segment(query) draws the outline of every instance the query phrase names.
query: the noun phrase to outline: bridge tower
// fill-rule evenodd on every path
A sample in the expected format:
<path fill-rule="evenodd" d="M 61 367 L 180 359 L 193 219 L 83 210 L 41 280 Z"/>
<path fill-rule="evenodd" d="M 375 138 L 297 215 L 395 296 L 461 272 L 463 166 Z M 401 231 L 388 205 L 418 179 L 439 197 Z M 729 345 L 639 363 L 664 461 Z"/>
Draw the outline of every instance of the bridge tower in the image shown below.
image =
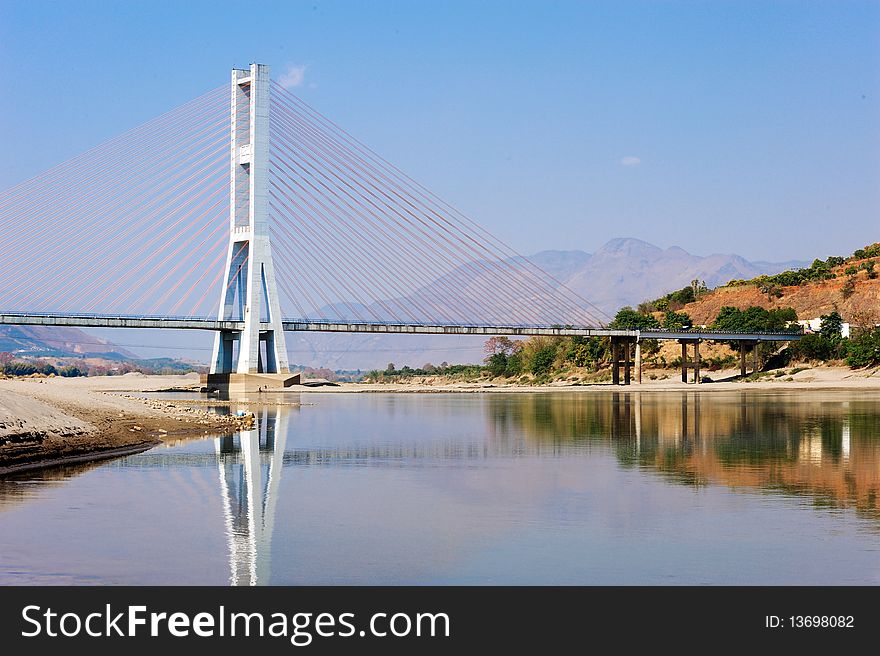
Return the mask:
<path fill-rule="evenodd" d="M 233 361 L 236 334 L 216 332 L 211 369 L 211 374 L 228 373 L 248 374 L 263 373 L 289 373 L 289 367 L 274 272 L 269 232 L 268 186 L 270 81 L 268 65 L 252 64 L 248 70 L 233 69 L 231 81 L 231 135 L 230 236 L 218 316 L 220 320 L 242 320 L 245 326 L 238 336 L 238 361 Z"/>

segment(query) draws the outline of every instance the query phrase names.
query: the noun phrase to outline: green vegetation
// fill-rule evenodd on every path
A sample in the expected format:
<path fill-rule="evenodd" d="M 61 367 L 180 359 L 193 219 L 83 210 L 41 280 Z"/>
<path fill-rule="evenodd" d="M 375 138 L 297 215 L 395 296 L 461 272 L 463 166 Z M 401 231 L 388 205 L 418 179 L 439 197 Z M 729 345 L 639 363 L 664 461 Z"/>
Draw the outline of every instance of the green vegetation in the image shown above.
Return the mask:
<path fill-rule="evenodd" d="M 172 358 L 161 358 L 112 362 L 105 362 L 101 364 L 85 361 L 69 364 L 69 358 L 61 359 L 53 359 L 54 364 L 46 361 L 46 356 L 17 359 L 10 352 L 0 352 L 0 375 L 13 376 L 29 376 L 33 375 L 70 377 L 112 375 L 120 375 L 131 372 L 139 372 L 149 375 L 171 375 L 182 374 L 199 370 L 192 365 Z"/>
<path fill-rule="evenodd" d="M 638 310 L 642 313 L 675 311 L 696 300 L 701 296 L 709 291 L 704 281 L 694 279 L 689 286 L 687 286 L 652 301 L 648 301 L 640 304 Z"/>
<path fill-rule="evenodd" d="M 630 307 L 623 307 L 616 315 L 612 322 L 608 324 L 608 328 L 617 329 L 641 330 L 650 329 L 656 329 L 661 327 L 659 322 L 650 314 L 635 310 Z"/>
<path fill-rule="evenodd" d="M 668 330 L 689 330 L 694 324 L 687 313 L 681 313 L 670 310 L 665 313 L 662 327 Z"/>
<path fill-rule="evenodd" d="M 853 368 L 860 368 L 869 366 L 880 365 L 880 327 L 875 327 L 858 331 L 856 335 L 848 340 L 846 351 L 847 364 Z"/>
<path fill-rule="evenodd" d="M 880 256 L 880 242 L 856 250 L 850 257 L 830 256 L 825 260 L 817 259 L 807 268 L 786 271 L 773 275 L 764 275 L 748 280 L 735 279 L 728 282 L 727 287 L 737 286 L 754 285 L 772 297 L 778 297 L 782 295 L 781 287 L 794 286 L 835 278 L 836 274 L 831 269 L 850 262 L 859 261 Z M 875 279 L 878 274 L 875 270 L 875 265 L 874 261 L 862 262 L 859 266 L 851 265 L 844 270 L 845 275 L 854 276 L 861 270 L 866 270 L 868 279 Z"/>
<path fill-rule="evenodd" d="M 419 368 L 412 368 L 407 366 L 397 369 L 393 363 L 389 363 L 385 370 L 373 370 L 366 373 L 363 378 L 364 382 L 381 383 L 392 383 L 405 381 L 416 377 L 443 376 L 454 379 L 469 380 L 481 377 L 485 369 L 479 365 L 450 365 L 444 362 L 440 365 L 435 365 L 428 363 Z"/>
<path fill-rule="evenodd" d="M 57 368 L 50 364 L 39 363 L 23 361 L 15 361 L 13 360 L 0 364 L 0 374 L 7 376 L 30 376 L 35 374 L 39 375 L 48 376 L 77 377 L 86 375 L 87 374 L 75 366 L 64 366 Z"/>
<path fill-rule="evenodd" d="M 716 318 L 710 327 L 717 330 L 737 332 L 769 332 L 782 331 L 799 332 L 800 328 L 796 326 L 792 327 L 788 323 L 797 321 L 797 313 L 791 308 L 783 308 L 767 310 L 757 306 L 752 306 L 743 310 L 728 306 L 724 306 L 720 310 Z"/>

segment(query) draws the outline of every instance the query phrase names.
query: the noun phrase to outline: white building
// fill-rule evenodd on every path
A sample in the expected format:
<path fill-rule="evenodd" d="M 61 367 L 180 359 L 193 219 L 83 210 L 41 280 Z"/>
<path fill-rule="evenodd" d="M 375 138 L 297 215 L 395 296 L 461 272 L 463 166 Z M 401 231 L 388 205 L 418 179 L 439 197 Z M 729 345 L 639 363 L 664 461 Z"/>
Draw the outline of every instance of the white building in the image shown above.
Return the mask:
<path fill-rule="evenodd" d="M 809 320 L 800 320 L 796 323 L 803 327 L 805 333 L 816 333 L 820 332 L 822 320 L 820 316 Z M 841 323 L 841 336 L 847 338 L 850 336 L 850 323 Z"/>

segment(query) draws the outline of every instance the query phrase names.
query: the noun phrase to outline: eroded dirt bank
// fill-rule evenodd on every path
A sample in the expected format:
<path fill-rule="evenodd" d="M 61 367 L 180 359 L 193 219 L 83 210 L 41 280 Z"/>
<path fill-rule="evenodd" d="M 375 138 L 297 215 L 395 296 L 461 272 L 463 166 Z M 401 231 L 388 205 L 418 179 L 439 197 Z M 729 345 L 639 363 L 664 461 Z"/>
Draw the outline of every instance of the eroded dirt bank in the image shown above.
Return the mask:
<path fill-rule="evenodd" d="M 163 377 L 123 376 L 122 377 L 27 379 L 0 380 L 0 475 L 28 468 L 124 455 L 146 449 L 169 437 L 177 438 L 229 433 L 250 427 L 252 416 L 238 417 L 213 414 L 202 408 L 172 402 L 149 400 L 121 394 L 116 391 L 140 392 L 198 385 L 198 379 L 184 376 Z"/>

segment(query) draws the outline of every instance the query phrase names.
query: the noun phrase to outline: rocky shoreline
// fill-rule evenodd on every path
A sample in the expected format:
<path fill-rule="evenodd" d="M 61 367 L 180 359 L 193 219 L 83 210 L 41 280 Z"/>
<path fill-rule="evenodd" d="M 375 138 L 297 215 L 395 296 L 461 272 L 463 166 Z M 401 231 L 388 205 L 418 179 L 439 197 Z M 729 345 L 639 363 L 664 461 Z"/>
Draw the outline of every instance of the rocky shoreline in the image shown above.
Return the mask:
<path fill-rule="evenodd" d="M 148 449 L 167 439 L 227 434 L 252 428 L 254 415 L 222 415 L 189 405 L 100 390 L 81 382 L 72 386 L 54 378 L 42 382 L 31 380 L 0 381 L 0 476 L 28 469 L 120 456 Z"/>

